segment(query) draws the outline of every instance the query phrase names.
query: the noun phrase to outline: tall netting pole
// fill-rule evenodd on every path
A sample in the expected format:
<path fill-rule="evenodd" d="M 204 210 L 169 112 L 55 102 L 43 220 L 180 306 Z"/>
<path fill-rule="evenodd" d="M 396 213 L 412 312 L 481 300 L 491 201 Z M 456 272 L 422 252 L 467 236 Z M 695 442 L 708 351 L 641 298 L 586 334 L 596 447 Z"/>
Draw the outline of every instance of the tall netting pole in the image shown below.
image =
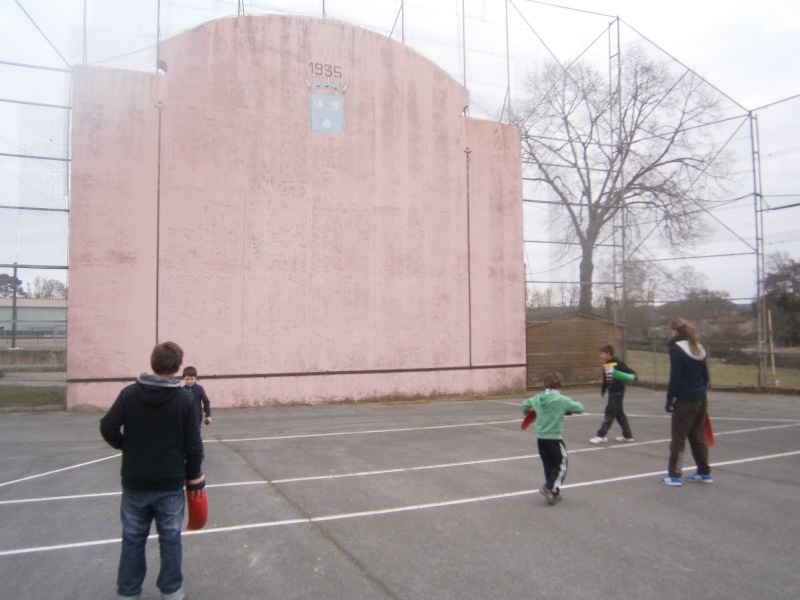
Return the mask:
<path fill-rule="evenodd" d="M 758 387 L 766 387 L 766 368 L 767 350 L 766 346 L 767 324 L 767 312 L 766 299 L 764 295 L 764 277 L 765 272 L 763 222 L 763 213 L 762 209 L 763 197 L 761 191 L 760 154 L 758 132 L 758 122 L 756 116 L 751 110 L 749 114 L 750 130 L 753 185 L 753 197 L 756 244 L 756 271 L 757 287 L 756 291 L 757 333 L 758 368 L 757 373 Z"/>

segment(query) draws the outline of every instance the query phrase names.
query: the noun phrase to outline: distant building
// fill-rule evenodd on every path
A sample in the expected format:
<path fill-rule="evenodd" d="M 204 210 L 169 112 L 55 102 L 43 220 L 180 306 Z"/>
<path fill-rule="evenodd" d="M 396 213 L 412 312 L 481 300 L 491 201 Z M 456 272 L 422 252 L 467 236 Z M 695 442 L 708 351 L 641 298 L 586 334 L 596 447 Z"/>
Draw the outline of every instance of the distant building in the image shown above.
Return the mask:
<path fill-rule="evenodd" d="M 705 320 L 703 329 L 708 333 L 719 335 L 750 336 L 757 334 L 757 323 L 756 318 L 752 315 L 723 315 L 709 318 Z"/>
<path fill-rule="evenodd" d="M 48 337 L 64 337 L 66 333 L 67 311 L 67 299 L 16 298 L 16 327 L 13 326 L 13 298 L 0 298 L 0 339 L 8 340 L 12 335 L 12 331 L 16 330 L 16 336 L 20 339 L 26 339 Z"/>

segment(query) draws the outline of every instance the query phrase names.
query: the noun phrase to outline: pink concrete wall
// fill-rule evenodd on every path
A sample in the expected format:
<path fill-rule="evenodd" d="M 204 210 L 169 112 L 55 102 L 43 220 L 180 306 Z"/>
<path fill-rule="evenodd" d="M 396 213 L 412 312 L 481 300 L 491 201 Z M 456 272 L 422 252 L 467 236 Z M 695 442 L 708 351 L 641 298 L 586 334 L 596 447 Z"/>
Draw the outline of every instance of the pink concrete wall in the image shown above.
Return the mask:
<path fill-rule="evenodd" d="M 70 234 L 70 271 L 69 276 L 67 378 L 96 379 L 126 377 L 149 368 L 149 355 L 155 338 L 157 241 L 156 218 L 158 162 L 156 152 L 158 136 L 155 80 L 151 75 L 105 69 L 76 69 L 74 73 Z M 120 386 L 119 382 L 68 383 L 68 407 L 86 403 L 105 406 L 113 400 Z"/>
<path fill-rule="evenodd" d="M 515 129 L 462 117 L 468 92 L 438 67 L 397 42 L 354 26 L 308 18 L 263 16 L 216 20 L 162 43 L 160 54 L 168 66 L 165 76 L 79 68 L 75 77 L 71 268 L 68 365 L 68 404 L 110 405 L 121 379 L 144 369 L 153 343 L 171 339 L 182 345 L 216 406 L 501 392 L 525 387 L 524 285 L 519 134 Z M 327 130 L 313 101 L 320 100 L 332 125 Z M 96 355 L 113 355 L 114 361 L 94 361 Z M 97 281 L 115 283 L 100 290 Z"/>

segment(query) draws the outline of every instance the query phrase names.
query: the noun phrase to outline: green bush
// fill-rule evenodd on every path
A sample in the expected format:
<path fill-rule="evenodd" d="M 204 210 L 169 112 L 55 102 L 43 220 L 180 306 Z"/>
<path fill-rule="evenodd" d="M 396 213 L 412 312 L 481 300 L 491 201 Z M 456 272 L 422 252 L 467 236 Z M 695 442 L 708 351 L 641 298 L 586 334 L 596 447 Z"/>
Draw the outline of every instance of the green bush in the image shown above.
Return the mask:
<path fill-rule="evenodd" d="M 58 405 L 62 406 L 66 406 L 66 388 L 63 386 L 30 386 L 4 385 L 0 387 L 0 408 L 5 408 L 9 409 L 18 408 L 27 408 Z"/>

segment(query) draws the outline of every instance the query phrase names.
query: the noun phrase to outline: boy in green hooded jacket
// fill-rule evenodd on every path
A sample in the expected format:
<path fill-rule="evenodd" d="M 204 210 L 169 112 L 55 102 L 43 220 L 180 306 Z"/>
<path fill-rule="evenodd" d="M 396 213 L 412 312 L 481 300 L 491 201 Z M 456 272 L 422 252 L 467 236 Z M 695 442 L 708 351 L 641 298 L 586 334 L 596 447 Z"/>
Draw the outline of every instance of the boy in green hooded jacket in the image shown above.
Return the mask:
<path fill-rule="evenodd" d="M 524 401 L 522 406 L 523 414 L 527 415 L 532 410 L 536 412 L 535 426 L 540 457 L 544 466 L 545 483 L 539 491 L 550 505 L 554 505 L 562 499 L 560 488 L 566 476 L 568 464 L 567 449 L 562 438 L 564 415 L 584 413 L 584 405 L 560 393 L 565 379 L 561 373 L 552 371 L 546 374 L 544 378 L 545 391 Z"/>

